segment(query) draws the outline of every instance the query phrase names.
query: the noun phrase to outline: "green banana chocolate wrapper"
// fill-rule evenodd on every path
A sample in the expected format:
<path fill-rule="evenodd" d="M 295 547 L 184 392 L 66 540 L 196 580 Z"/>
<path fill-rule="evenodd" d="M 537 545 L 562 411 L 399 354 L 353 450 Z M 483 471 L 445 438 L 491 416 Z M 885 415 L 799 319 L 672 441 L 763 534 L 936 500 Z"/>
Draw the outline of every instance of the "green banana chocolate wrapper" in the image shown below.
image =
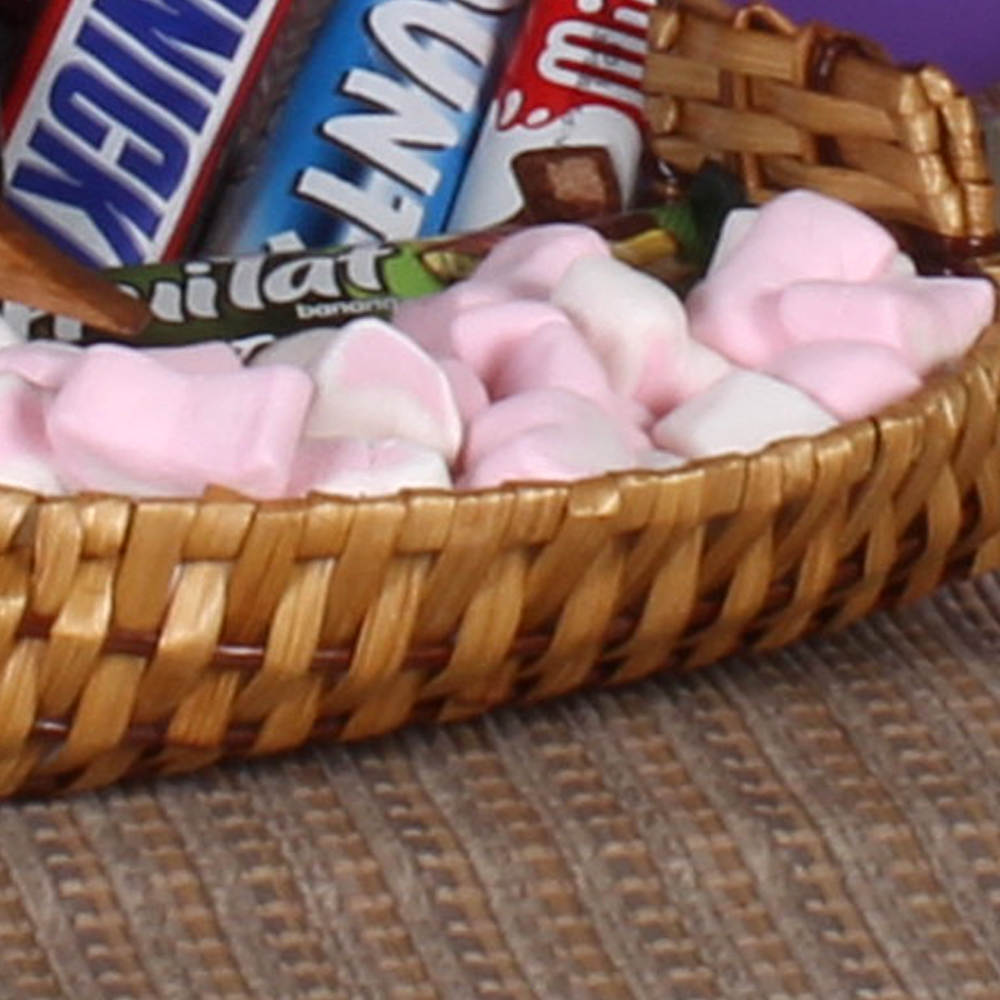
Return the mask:
<path fill-rule="evenodd" d="M 149 302 L 154 320 L 131 343 L 143 346 L 180 345 L 209 340 L 228 340 L 243 351 L 275 338 L 319 326 L 338 326 L 360 316 L 390 317 L 397 301 L 430 294 L 468 276 L 491 247 L 512 229 L 502 227 L 493 230 L 412 241 L 224 258 L 199 259 L 114 269 L 102 272 L 127 292 Z M 696 273 L 706 254 L 690 203 L 681 201 L 594 221 L 591 225 L 607 238 L 616 256 L 681 288 Z M 69 318 L 34 310 L 14 302 L 2 302 L 0 314 L 21 336 L 87 344 L 112 338 Z"/>

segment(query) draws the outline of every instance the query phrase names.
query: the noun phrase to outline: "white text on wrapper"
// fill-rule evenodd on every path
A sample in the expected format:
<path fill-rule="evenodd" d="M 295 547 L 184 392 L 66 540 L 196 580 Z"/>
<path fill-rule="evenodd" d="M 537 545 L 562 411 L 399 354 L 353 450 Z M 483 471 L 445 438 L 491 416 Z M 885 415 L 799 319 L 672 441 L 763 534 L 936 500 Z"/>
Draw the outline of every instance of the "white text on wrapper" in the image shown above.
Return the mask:
<path fill-rule="evenodd" d="M 387 0 L 371 9 L 365 28 L 373 40 L 404 76 L 403 80 L 366 68 L 350 69 L 337 84 L 335 93 L 374 109 L 370 112 L 331 115 L 317 129 L 327 141 L 364 163 L 370 170 L 401 183 L 421 197 L 402 195 L 386 200 L 373 185 L 354 183 L 320 166 L 305 167 L 295 181 L 294 194 L 352 222 L 367 234 L 383 240 L 410 238 L 420 232 L 426 198 L 432 195 L 440 183 L 441 171 L 420 154 L 422 150 L 444 150 L 457 146 L 460 132 L 446 114 L 447 107 L 470 115 L 482 99 L 476 83 L 436 56 L 435 49 L 419 43 L 424 35 L 458 52 L 484 72 L 494 57 L 497 36 L 472 14 L 502 15 L 518 6 L 523 0 L 460 0 L 452 5 L 426 0 Z"/>
<path fill-rule="evenodd" d="M 269 21 L 286 0 L 93 0 L 68 6 L 5 146 L 9 200 L 60 246 L 93 265 L 112 267 L 158 259 L 169 244 Z"/>
<path fill-rule="evenodd" d="M 127 283 L 118 285 L 124 292 L 147 300 L 155 323 L 178 328 L 198 321 L 221 322 L 220 334 L 226 334 L 225 321 L 235 315 L 260 316 L 260 329 L 266 329 L 273 310 L 292 309 L 299 323 L 324 320 L 340 323 L 356 316 L 388 311 L 395 300 L 384 266 L 401 252 L 394 245 L 363 245 L 330 252 L 248 256 L 226 261 L 192 260 L 176 265 L 164 265 L 175 272 L 143 281 L 143 295 Z M 26 338 L 51 338 L 72 343 L 83 340 L 85 331 L 80 321 L 38 310 L 12 301 L 0 302 L 0 316 L 15 332 Z"/>
<path fill-rule="evenodd" d="M 367 299 L 352 299 L 351 294 L 384 295 L 388 290 L 383 263 L 399 251 L 392 245 L 364 245 L 330 253 L 304 253 L 286 257 L 272 257 L 262 254 L 238 258 L 224 268 L 209 261 L 191 261 L 183 264 L 181 280 L 162 278 L 153 282 L 150 295 L 150 306 L 155 318 L 161 322 L 179 325 L 189 321 L 221 319 L 230 309 L 242 313 L 259 313 L 276 306 L 294 306 L 301 319 L 331 316 L 335 306 L 346 312 L 352 311 L 365 312 Z"/>

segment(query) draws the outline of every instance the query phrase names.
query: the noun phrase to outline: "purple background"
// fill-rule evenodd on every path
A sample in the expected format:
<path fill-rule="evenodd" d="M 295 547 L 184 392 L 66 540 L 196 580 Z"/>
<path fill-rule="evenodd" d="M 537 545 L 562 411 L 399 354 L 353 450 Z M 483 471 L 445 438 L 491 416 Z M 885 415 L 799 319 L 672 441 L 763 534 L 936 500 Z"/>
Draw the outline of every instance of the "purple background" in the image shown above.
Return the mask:
<path fill-rule="evenodd" d="M 996 0 L 776 0 L 775 6 L 797 21 L 817 20 L 869 35 L 884 46 L 900 61 L 934 62 L 947 70 L 968 90 L 974 92 L 1000 80 L 1000 2 Z"/>

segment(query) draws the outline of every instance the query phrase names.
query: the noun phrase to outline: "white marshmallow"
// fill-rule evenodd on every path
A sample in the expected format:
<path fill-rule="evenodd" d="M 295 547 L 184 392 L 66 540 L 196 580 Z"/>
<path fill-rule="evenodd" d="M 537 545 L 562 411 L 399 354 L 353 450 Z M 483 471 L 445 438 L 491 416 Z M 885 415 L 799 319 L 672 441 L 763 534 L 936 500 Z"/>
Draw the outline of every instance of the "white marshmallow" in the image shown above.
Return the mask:
<path fill-rule="evenodd" d="M 304 439 L 293 463 L 289 495 L 302 496 L 314 492 L 356 497 L 391 495 L 401 490 L 426 488 L 449 489 L 452 483 L 445 461 L 439 452 L 405 440 L 389 439 L 369 441 L 353 438 L 324 439 Z"/>
<path fill-rule="evenodd" d="M 723 224 L 706 273 L 712 273 L 727 262 L 751 230 L 760 211 L 760 208 L 743 207 L 733 209 L 727 214 Z"/>
<path fill-rule="evenodd" d="M 638 453 L 635 463 L 637 468 L 658 471 L 665 471 L 677 468 L 685 464 L 688 459 L 673 452 L 655 448 L 648 448 Z"/>
<path fill-rule="evenodd" d="M 602 360 L 613 389 L 623 395 L 635 398 L 656 411 L 664 405 L 655 383 L 643 376 L 652 369 L 672 370 L 689 343 L 687 317 L 683 305 L 675 293 L 660 281 L 612 258 L 587 257 L 576 260 L 552 293 L 552 302 L 564 310 Z"/>
<path fill-rule="evenodd" d="M 546 298 L 562 279 L 570 266 L 579 259 L 589 257 L 610 258 L 610 249 L 605 241 L 593 228 L 571 223 L 552 223 L 529 227 L 504 238 L 498 242 L 477 267 L 472 277 L 473 281 L 501 285 L 514 297 Z"/>
<path fill-rule="evenodd" d="M 450 462 L 456 457 L 462 440 L 462 424 L 454 394 L 445 373 L 411 338 L 381 320 L 365 317 L 341 327 L 303 334 L 297 350 L 292 337 L 262 351 L 254 361 L 257 366 L 283 363 L 296 356 L 316 384 L 316 395 L 307 420 L 305 435 L 312 438 L 355 437 L 367 439 L 402 438 L 439 451 Z"/>
<path fill-rule="evenodd" d="M 655 425 L 651 435 L 654 443 L 662 449 L 693 458 L 698 458 L 731 453 L 753 453 L 780 439 L 819 434 L 837 425 L 836 419 L 803 392 L 779 380 L 757 372 L 743 370 L 732 373 L 672 411 Z"/>

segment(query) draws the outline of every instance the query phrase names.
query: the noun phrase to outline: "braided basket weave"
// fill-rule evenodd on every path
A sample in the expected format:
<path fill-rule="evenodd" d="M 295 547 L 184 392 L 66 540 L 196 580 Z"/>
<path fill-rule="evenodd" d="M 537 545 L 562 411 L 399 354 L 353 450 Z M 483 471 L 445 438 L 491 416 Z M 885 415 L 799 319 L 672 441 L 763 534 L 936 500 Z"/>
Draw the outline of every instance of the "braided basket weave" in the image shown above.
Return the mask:
<path fill-rule="evenodd" d="M 423 491 L 369 502 L 334 499 L 257 503 L 226 495 L 160 502 L 92 495 L 47 500 L 0 490 L 0 794 L 41 794 L 98 786 L 131 774 L 180 772 L 229 756 L 270 754 L 315 738 L 350 740 L 386 732 L 410 721 L 441 722 L 469 717 L 504 702 L 541 700 L 585 685 L 627 682 L 659 670 L 688 671 L 737 650 L 776 647 L 819 627 L 838 627 L 880 606 L 920 597 L 948 577 L 1000 566 L 999 328 L 989 328 L 963 365 L 888 412 L 812 439 L 783 441 L 755 457 L 723 457 L 664 473 L 623 473 L 570 485 L 531 485 L 464 494 Z M 940 71 L 897 71 L 870 43 L 821 28 L 800 29 L 760 4 L 734 14 L 717 0 L 663 6 L 653 15 L 647 77 L 654 150 L 682 172 L 713 156 L 738 168 L 758 200 L 788 186 L 809 186 L 845 198 L 899 225 L 930 267 L 946 258 L 968 271 L 992 269 L 993 206 L 978 127 L 969 103 Z"/>

